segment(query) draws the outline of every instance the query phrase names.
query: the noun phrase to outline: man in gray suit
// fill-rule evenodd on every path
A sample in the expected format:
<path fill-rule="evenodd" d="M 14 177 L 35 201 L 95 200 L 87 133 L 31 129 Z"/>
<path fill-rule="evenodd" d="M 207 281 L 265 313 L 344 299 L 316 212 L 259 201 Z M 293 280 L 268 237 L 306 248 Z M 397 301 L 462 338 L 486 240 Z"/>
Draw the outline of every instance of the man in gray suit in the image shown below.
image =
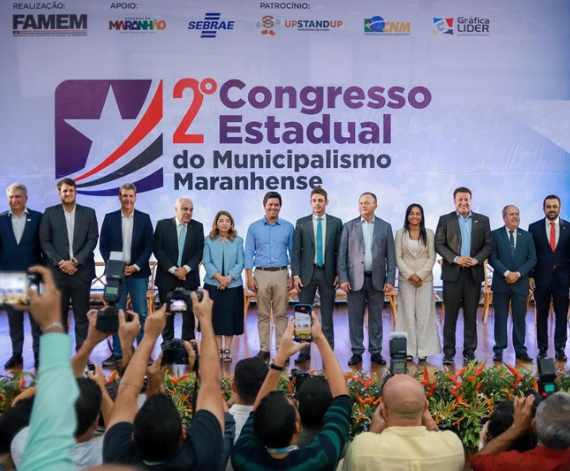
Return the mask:
<path fill-rule="evenodd" d="M 493 241 L 488 217 L 481 214 L 471 212 L 471 190 L 460 186 L 454 192 L 455 211 L 440 217 L 436 231 L 435 242 L 437 253 L 443 257 L 441 278 L 443 282 L 443 301 L 445 306 L 444 341 L 444 353 L 443 364 L 453 364 L 456 351 L 455 344 L 456 324 L 460 307 L 463 307 L 464 325 L 464 339 L 463 356 L 465 361 L 471 361 L 475 359 L 474 353 L 477 347 L 476 315 L 481 291 L 481 284 L 484 280 L 484 261 L 491 255 L 493 248 Z"/>
<path fill-rule="evenodd" d="M 87 336 L 88 326 L 87 312 L 89 308 L 89 304 L 91 283 L 95 275 L 94 251 L 98 240 L 98 226 L 95 211 L 91 208 L 76 204 L 76 184 L 72 179 L 66 178 L 58 182 L 58 190 L 62 203 L 46 209 L 41 222 L 39 234 L 41 247 L 46 257 L 47 264 L 51 269 L 56 283 L 61 293 L 61 309 L 62 325 L 67 328 L 67 323 L 70 298 L 72 302 L 74 315 L 76 350 L 80 348 Z"/>
<path fill-rule="evenodd" d="M 313 211 L 312 215 L 301 218 L 297 221 L 294 234 L 292 257 L 292 274 L 294 278 L 294 286 L 298 293 L 299 303 L 313 304 L 317 289 L 319 291 L 323 333 L 334 350 L 333 308 L 338 284 L 337 267 L 337 259 L 342 227 L 342 221 L 338 218 L 325 213 L 328 202 L 327 192 L 321 187 L 312 189 L 310 203 Z M 310 360 L 310 347 L 306 347 L 301 352 L 295 363 L 303 363 Z"/>
<path fill-rule="evenodd" d="M 495 337 L 494 356 L 493 361 L 503 362 L 503 351 L 507 346 L 507 324 L 509 304 L 512 308 L 513 330 L 513 344 L 515 351 L 516 359 L 523 361 L 532 361 L 528 354 L 525 344 L 526 328 L 525 320 L 526 316 L 527 300 L 529 292 L 529 273 L 535 265 L 537 260 L 533 237 L 530 233 L 519 228 L 520 220 L 519 209 L 513 205 L 506 205 L 503 210 L 504 226 L 492 231 L 494 242 L 493 252 L 489 260 L 490 265 L 494 268 L 492 286 L 495 315 L 494 333 Z"/>
<path fill-rule="evenodd" d="M 342 229 L 338 260 L 338 270 L 340 286 L 348 295 L 349 331 L 353 355 L 347 364 L 356 365 L 361 362 L 364 350 L 363 339 L 364 314 L 367 307 L 369 314 L 369 351 L 373 362 L 382 365 L 387 364 L 381 354 L 382 340 L 382 312 L 384 304 L 384 293 L 390 293 L 394 289 L 396 266 L 395 244 L 391 225 L 374 215 L 377 205 L 377 197 L 372 193 L 367 192 L 360 195 L 359 208 L 361 216 L 346 223 Z"/>

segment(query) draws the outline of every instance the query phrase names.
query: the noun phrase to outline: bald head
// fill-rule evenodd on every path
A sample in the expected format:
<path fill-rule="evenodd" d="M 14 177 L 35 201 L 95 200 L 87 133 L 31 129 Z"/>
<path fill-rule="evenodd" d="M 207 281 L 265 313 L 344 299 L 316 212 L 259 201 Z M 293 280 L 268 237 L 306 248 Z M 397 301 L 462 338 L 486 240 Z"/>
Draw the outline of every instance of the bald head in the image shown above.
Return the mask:
<path fill-rule="evenodd" d="M 384 408 L 384 417 L 388 425 L 410 425 L 417 422 L 421 423 L 421 417 L 423 412 L 427 406 L 425 392 L 421 384 L 415 379 L 407 375 L 399 374 L 389 379 L 385 385 L 382 393 Z"/>

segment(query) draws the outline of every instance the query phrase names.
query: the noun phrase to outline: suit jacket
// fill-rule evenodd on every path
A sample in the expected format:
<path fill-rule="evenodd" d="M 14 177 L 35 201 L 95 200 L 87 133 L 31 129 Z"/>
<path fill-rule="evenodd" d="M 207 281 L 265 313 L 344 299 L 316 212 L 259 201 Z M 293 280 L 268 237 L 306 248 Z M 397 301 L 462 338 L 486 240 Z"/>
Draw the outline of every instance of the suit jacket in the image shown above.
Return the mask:
<path fill-rule="evenodd" d="M 158 288 L 167 290 L 171 290 L 180 285 L 177 277 L 169 272 L 170 267 L 177 267 L 178 255 L 178 240 L 176 224 L 176 217 L 158 221 L 154 236 L 154 253 L 158 263 L 156 272 L 155 283 Z M 202 223 L 192 219 L 187 225 L 187 230 L 182 259 L 182 266 L 187 265 L 192 270 L 186 275 L 186 279 L 182 285 L 184 288 L 192 290 L 198 288 L 200 284 L 199 273 L 199 266 L 202 260 L 204 245 L 204 231 Z"/>
<path fill-rule="evenodd" d="M 225 244 L 221 244 L 221 239 L 219 236 L 213 240 L 209 237 L 206 237 L 204 246 L 203 263 L 206 273 L 204 280 L 204 284 L 218 286 L 219 282 L 213 277 L 217 273 L 221 273 L 222 269 L 222 255 L 225 275 L 231 275 L 233 279 L 228 288 L 243 286 L 242 273 L 244 266 L 244 242 L 242 238 L 238 236 L 232 241 L 228 239 Z"/>
<path fill-rule="evenodd" d="M 538 286 L 546 286 L 550 284 L 552 276 L 555 273 L 563 286 L 569 286 L 570 233 L 570 223 L 562 218 L 559 219 L 560 228 L 559 239 L 558 243 L 554 252 L 551 251 L 549 240 L 546 233 L 545 222 L 544 218 L 529 225 L 529 232 L 532 234 L 535 245 L 537 258 L 537 262 L 531 274 Z M 554 272 L 554 267 L 556 267 L 556 271 Z"/>
<path fill-rule="evenodd" d="M 148 214 L 135 209 L 134 212 L 133 228 L 131 246 L 131 256 L 130 265 L 136 265 L 141 269 L 131 275 L 134 278 L 145 278 L 149 277 L 151 273 L 149 263 L 153 248 L 153 229 L 151 220 Z M 123 252 L 122 217 L 121 210 L 106 214 L 101 228 L 100 243 L 100 252 L 106 264 L 109 259 L 111 251 Z"/>
<path fill-rule="evenodd" d="M 396 257 L 396 261 L 399 273 L 399 281 L 407 281 L 414 273 L 418 275 L 422 281 L 433 281 L 433 267 L 436 259 L 434 239 L 434 232 L 430 229 L 426 229 L 427 237 L 427 246 L 420 243 L 418 252 L 415 256 L 408 247 L 409 233 L 404 228 L 397 230 L 395 243 Z"/>
<path fill-rule="evenodd" d="M 492 231 L 494 246 L 492 254 L 489 259 L 489 263 L 494 269 L 492 283 L 492 291 L 499 293 L 505 293 L 510 291 L 522 295 L 528 295 L 529 287 L 529 274 L 537 261 L 536 253 L 533 238 L 530 233 L 519 228 L 516 231 L 517 236 L 514 254 L 512 253 L 508 236 L 505 226 Z M 522 276 L 516 283 L 508 284 L 505 280 L 504 273 L 507 271 L 519 272 Z"/>
<path fill-rule="evenodd" d="M 446 215 L 440 217 L 436 231 L 435 242 L 436 250 L 443 258 L 441 279 L 445 281 L 456 281 L 462 268 L 453 262 L 455 256 L 460 256 L 461 244 L 461 233 L 456 211 L 454 211 Z M 472 275 L 475 282 L 480 283 L 484 281 L 484 261 L 492 254 L 493 246 L 493 240 L 490 229 L 489 219 L 484 215 L 472 212 L 471 250 L 469 255 L 478 261 L 478 264 L 472 267 L 466 268 Z"/>
<path fill-rule="evenodd" d="M 300 277 L 303 285 L 307 286 L 313 277 L 316 250 L 315 237 L 313 223 L 313 214 L 299 219 L 296 224 L 294 235 L 292 258 L 292 275 Z M 332 286 L 337 273 L 337 260 L 342 228 L 342 222 L 339 218 L 326 214 L 326 228 L 324 252 L 324 269 L 327 282 Z"/>
<path fill-rule="evenodd" d="M 40 225 L 40 239 L 41 247 L 47 260 L 47 265 L 51 267 L 56 279 L 67 279 L 70 277 L 59 270 L 58 265 L 61 260 L 69 260 L 69 243 L 63 205 L 59 204 L 46 209 Z M 76 204 L 74 230 L 72 245 L 74 256 L 79 263 L 77 275 L 86 283 L 91 283 L 95 276 L 94 251 L 96 247 L 98 238 L 98 226 L 95 211 L 91 208 Z"/>
<path fill-rule="evenodd" d="M 10 212 L 6 211 L 0 214 L 0 269 L 8 271 L 23 271 L 34 265 L 43 264 L 42 255 L 39 237 L 39 229 L 42 217 L 42 213 L 27 208 L 28 213 L 24 230 L 19 245 L 16 241 L 12 226 Z"/>
<path fill-rule="evenodd" d="M 340 283 L 350 282 L 351 290 L 356 291 L 362 289 L 364 282 L 364 240 L 361 223 L 361 216 L 344 224 L 341 235 L 337 265 Z M 374 215 L 374 225 L 372 247 L 373 262 L 372 267 L 372 282 L 373 288 L 383 292 L 385 283 L 395 285 L 396 261 L 394 238 L 390 224 Z"/>

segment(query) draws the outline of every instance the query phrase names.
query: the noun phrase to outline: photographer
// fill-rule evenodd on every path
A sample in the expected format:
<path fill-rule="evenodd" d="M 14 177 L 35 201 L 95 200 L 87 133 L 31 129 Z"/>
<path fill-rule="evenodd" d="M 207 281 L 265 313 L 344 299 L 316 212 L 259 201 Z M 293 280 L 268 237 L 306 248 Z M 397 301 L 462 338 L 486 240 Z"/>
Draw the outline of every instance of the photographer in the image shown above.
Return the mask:
<path fill-rule="evenodd" d="M 290 320 L 282 338 L 279 350 L 257 397 L 254 409 L 244 426 L 240 436 L 235 445 L 232 457 L 232 464 L 235 470 L 268 469 L 310 469 L 314 471 L 321 469 L 334 469 L 338 463 L 340 455 L 347 438 L 352 404 L 341 368 L 329 344 L 322 331 L 317 316 L 312 314 L 313 323 L 312 330 L 313 339 L 322 356 L 324 368 L 327 374 L 333 399 L 324 419 L 325 424 L 320 434 L 314 438 L 310 447 L 298 449 L 297 442 L 300 426 L 300 420 L 294 402 L 276 389 L 285 364 L 290 357 L 308 345 L 307 343 L 294 344 L 292 339 L 294 331 L 294 319 Z"/>
<path fill-rule="evenodd" d="M 199 369 L 201 382 L 194 419 L 191 425 L 183 427 L 177 410 L 170 397 L 160 394 L 150 397 L 137 413 L 136 399 L 142 387 L 148 361 L 158 337 L 163 331 L 166 321 L 166 306 L 149 315 L 145 323 L 143 339 L 135 352 L 120 384 L 118 395 L 113 408 L 105 437 L 103 451 L 105 463 L 133 464 L 155 470 L 217 469 L 219 465 L 223 447 L 222 432 L 224 425 L 223 401 L 220 392 L 221 374 L 217 349 L 211 321 L 212 302 L 205 291 L 202 302 L 198 302 L 196 294 L 192 293 L 193 311 L 200 320 L 202 328 L 202 345 Z"/>
<path fill-rule="evenodd" d="M 457 435 L 450 431 L 439 432 L 436 424 L 430 415 L 424 389 L 418 381 L 410 376 L 399 374 L 392 377 L 385 382 L 382 394 L 383 400 L 373 414 L 370 430 L 357 436 L 348 448 L 342 470 L 374 471 L 381 469 L 394 470 L 411 469 L 413 463 L 420 469 L 454 470 L 459 471 L 463 470 L 465 461 L 463 446 Z"/>

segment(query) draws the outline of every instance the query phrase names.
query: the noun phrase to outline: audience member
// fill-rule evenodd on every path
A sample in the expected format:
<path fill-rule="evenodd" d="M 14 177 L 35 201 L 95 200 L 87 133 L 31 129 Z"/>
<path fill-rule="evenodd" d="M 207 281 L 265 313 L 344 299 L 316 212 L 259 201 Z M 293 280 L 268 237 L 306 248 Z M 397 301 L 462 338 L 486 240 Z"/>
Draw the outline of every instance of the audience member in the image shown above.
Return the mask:
<path fill-rule="evenodd" d="M 166 321 L 166 306 L 148 316 L 144 328 L 145 333 L 126 370 L 119 387 L 119 392 L 114 404 L 104 443 L 104 463 L 134 464 L 155 470 L 217 469 L 221 467 L 221 457 L 223 453 L 223 438 L 224 418 L 223 403 L 220 393 L 221 369 L 212 324 L 212 303 L 207 292 L 203 292 L 203 300 L 198 302 L 196 295 L 192 292 L 193 311 L 201 323 L 202 339 L 199 368 L 200 378 L 200 388 L 196 403 L 196 411 L 191 425 L 183 427 L 179 414 L 170 397 L 158 394 L 148 399 L 138 412 L 136 400 L 142 388 L 148 360 L 158 337 L 164 329 Z M 191 345 L 186 342 L 187 352 Z"/>
<path fill-rule="evenodd" d="M 322 430 L 324 423 L 324 417 L 330 406 L 333 398 L 328 382 L 324 377 L 314 376 L 304 380 L 298 390 L 296 396 L 298 403 L 298 410 L 301 426 L 301 430 L 298 437 L 297 445 L 302 448 L 308 447 L 312 441 Z"/>
<path fill-rule="evenodd" d="M 297 442 L 300 429 L 299 416 L 294 402 L 276 389 L 286 361 L 294 354 L 306 347 L 305 343 L 295 345 L 292 339 L 294 328 L 294 318 L 290 321 L 284 333 L 279 350 L 256 399 L 254 410 L 248 418 L 236 443 L 232 457 L 232 465 L 236 471 L 242 470 L 305 469 L 314 471 L 335 468 L 347 438 L 352 404 L 341 368 L 321 328 L 317 316 L 313 313 L 313 324 L 312 331 L 313 339 L 322 356 L 324 368 L 328 376 L 333 399 L 331 405 L 324 418 L 324 426 L 320 434 L 316 436 L 308 448 L 299 448 Z"/>
<path fill-rule="evenodd" d="M 33 405 L 34 397 L 32 396 L 13 403 L 11 407 L 3 412 L 0 416 L 0 470 L 10 470 L 15 469 L 15 465 L 11 455 L 11 445 L 13 440 L 16 436 L 23 428 L 27 427 L 29 423 Z"/>
<path fill-rule="evenodd" d="M 458 436 L 450 431 L 441 432 L 430 415 L 424 389 L 415 378 L 405 375 L 395 375 L 385 383 L 382 396 L 383 400 L 374 413 L 369 432 L 359 434 L 349 446 L 343 464 L 343 470 L 375 471 L 379 470 L 402 471 L 415 468 L 427 471 L 463 470 L 465 460 L 463 446 Z"/>
<path fill-rule="evenodd" d="M 514 405 L 514 420 L 511 426 L 503 433 L 486 444 L 480 452 L 471 458 L 471 465 L 474 471 L 482 471 L 491 470 L 550 471 L 567 470 L 570 463 L 570 401 L 570 395 L 563 392 L 558 392 L 542 401 L 536 411 L 536 415 L 533 420 L 532 410 L 535 399 L 532 395 L 525 398 L 515 398 Z M 531 430 L 535 430 L 539 444 L 533 449 L 523 452 L 516 450 L 508 451 L 512 446 L 514 442 Z"/>

